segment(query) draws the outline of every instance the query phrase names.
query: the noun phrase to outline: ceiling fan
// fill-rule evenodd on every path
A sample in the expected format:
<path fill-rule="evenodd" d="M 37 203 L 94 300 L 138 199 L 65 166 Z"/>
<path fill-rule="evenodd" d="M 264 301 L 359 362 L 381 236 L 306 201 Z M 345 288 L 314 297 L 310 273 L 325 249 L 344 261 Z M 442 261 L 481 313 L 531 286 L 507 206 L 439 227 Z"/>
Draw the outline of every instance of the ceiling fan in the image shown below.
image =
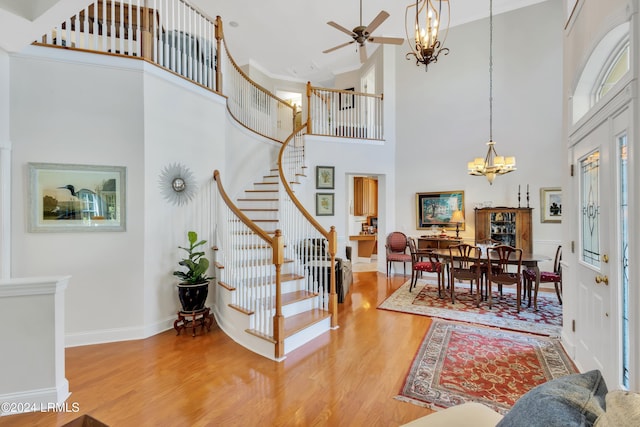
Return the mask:
<path fill-rule="evenodd" d="M 332 21 L 327 22 L 327 24 L 347 34 L 353 38 L 351 41 L 344 43 L 323 51 L 323 53 L 328 53 L 357 42 L 359 46 L 360 62 L 363 63 L 366 61 L 367 57 L 365 42 L 369 41 L 375 43 L 397 44 L 398 45 L 403 43 L 404 39 L 400 38 L 386 37 L 372 37 L 371 33 L 385 21 L 390 16 L 389 13 L 383 10 L 372 20 L 370 24 L 366 27 L 362 25 L 362 0 L 360 0 L 360 25 L 351 30 L 348 29 Z"/>

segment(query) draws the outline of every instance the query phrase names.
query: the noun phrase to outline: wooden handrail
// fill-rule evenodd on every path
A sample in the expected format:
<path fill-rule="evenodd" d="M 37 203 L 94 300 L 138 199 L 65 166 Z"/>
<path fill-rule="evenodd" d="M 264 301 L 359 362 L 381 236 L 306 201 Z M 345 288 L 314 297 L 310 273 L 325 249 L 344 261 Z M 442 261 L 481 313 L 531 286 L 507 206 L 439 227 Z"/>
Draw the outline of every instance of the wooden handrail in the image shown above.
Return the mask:
<path fill-rule="evenodd" d="M 261 238 L 268 243 L 273 247 L 274 243 L 274 239 L 266 233 L 242 212 L 238 209 L 228 196 L 221 183 L 219 171 L 215 169 L 213 177 L 216 182 L 218 190 L 221 196 L 226 204 L 233 213 L 248 227 Z"/>
<path fill-rule="evenodd" d="M 286 101 L 278 97 L 262 86 L 252 80 L 237 64 L 233 58 L 230 54 L 226 43 L 226 39 L 223 38 L 224 47 L 231 64 L 241 76 L 257 89 L 279 102 L 287 106 L 292 110 L 292 114 L 295 113 L 293 106 Z"/>

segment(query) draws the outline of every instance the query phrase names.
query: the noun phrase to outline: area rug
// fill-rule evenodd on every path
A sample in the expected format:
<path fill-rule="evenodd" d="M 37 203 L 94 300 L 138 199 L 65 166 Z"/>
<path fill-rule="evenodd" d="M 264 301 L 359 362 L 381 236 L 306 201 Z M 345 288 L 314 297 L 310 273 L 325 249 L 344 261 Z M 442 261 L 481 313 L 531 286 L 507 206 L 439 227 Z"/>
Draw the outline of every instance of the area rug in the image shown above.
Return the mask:
<path fill-rule="evenodd" d="M 480 402 L 503 414 L 509 411 L 516 400 L 532 388 L 549 380 L 578 372 L 564 351 L 558 339 L 455 322 L 434 319 L 430 328 L 416 355 L 397 399 L 438 410 L 470 401 Z"/>
<path fill-rule="evenodd" d="M 475 294 L 471 295 L 469 291 L 469 284 L 456 284 L 456 303 L 452 305 L 450 297 L 439 298 L 436 284 L 421 279 L 409 294 L 409 280 L 382 303 L 378 308 L 388 310 L 479 324 L 506 329 L 550 336 L 560 336 L 562 328 L 562 307 L 558 302 L 555 293 L 538 293 L 538 311 L 523 304 L 519 314 L 516 309 L 515 289 L 504 287 L 502 300 L 498 301 L 498 295 L 494 288 L 493 306 L 490 310 L 486 301 L 481 303 L 480 307 L 476 307 Z"/>

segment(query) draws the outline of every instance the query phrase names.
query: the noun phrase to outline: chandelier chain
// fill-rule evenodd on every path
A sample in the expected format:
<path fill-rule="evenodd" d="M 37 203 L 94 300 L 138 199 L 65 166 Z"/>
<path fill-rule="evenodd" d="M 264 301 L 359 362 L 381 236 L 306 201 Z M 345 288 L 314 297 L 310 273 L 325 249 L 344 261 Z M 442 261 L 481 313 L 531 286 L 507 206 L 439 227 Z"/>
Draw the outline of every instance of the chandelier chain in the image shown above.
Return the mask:
<path fill-rule="evenodd" d="M 490 116 L 489 120 L 490 132 L 490 136 L 489 140 L 493 141 L 492 131 L 493 129 L 493 21 L 492 6 L 493 0 L 490 0 L 490 9 L 489 14 L 490 24 L 489 51 L 489 108 Z"/>

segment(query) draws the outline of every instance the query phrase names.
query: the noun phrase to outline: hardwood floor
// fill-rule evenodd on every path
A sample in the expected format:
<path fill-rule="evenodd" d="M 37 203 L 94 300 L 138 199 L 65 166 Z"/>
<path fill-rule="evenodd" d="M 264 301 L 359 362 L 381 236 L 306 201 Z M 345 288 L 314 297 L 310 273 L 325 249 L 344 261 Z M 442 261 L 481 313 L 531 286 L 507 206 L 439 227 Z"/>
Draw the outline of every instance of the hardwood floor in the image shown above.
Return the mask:
<path fill-rule="evenodd" d="M 253 354 L 231 340 L 214 324 L 210 332 L 193 338 L 190 334 L 175 335 L 173 330 L 143 340 L 70 348 L 66 349 L 66 374 L 72 394 L 67 402 L 70 408 L 75 404 L 80 410 L 76 413 L 28 413 L 0 418 L 0 426 L 60 426 L 85 413 L 112 427 L 131 426 L 396 426 L 427 414 L 431 410 L 395 400 L 418 347 L 432 321 L 427 317 L 377 310 L 377 306 L 407 279 L 400 276 L 389 278 L 374 272 L 354 273 L 354 283 L 344 303 L 340 304 L 339 327 L 291 353 L 280 364 Z"/>

